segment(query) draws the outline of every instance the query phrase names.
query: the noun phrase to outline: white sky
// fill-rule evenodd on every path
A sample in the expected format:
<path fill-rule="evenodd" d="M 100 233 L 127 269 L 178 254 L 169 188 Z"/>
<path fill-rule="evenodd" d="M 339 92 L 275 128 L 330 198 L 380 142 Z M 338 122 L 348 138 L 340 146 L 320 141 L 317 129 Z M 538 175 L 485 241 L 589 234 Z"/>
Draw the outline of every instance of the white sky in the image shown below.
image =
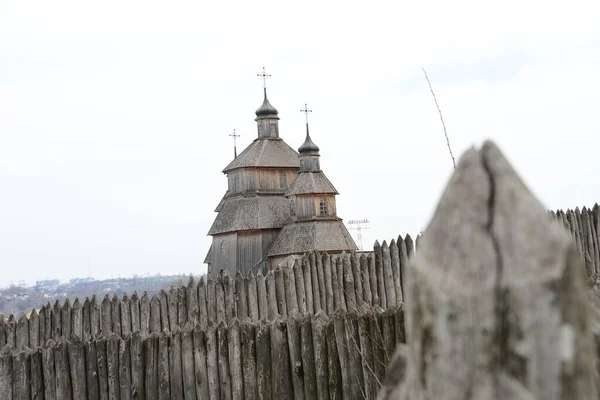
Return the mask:
<path fill-rule="evenodd" d="M 488 138 L 495 140 L 545 205 L 552 209 L 591 205 L 600 200 L 599 123 L 600 81 L 600 3 L 596 1 L 319 1 L 285 2 L 281 1 L 16 1 L 0 0 L 0 286 L 23 280 L 87 276 L 89 258 L 94 277 L 201 272 L 211 238 L 206 235 L 216 215 L 213 211 L 227 188 L 222 170 L 234 155 L 229 134 L 234 128 L 241 134 L 238 144 L 240 152 L 257 136 L 253 113 L 262 101 L 261 79 L 255 76 L 264 65 L 273 76 L 268 82 L 270 102 L 279 110 L 281 137 L 295 149 L 304 141 L 304 117 L 299 111 L 306 101 L 311 109 L 311 135 L 321 149 L 323 170 L 339 191 L 338 212 L 344 220 L 369 218 L 371 228 L 363 234 L 364 245 L 424 229 L 452 169 L 439 117 L 421 69 L 426 68 L 441 106 L 455 156 Z"/>

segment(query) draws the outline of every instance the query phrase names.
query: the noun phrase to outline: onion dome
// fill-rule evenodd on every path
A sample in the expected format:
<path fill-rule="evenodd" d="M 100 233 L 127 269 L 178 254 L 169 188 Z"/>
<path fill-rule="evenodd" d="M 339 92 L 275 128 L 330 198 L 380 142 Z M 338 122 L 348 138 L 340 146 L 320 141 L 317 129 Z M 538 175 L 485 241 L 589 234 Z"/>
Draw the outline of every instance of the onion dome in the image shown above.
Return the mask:
<path fill-rule="evenodd" d="M 306 137 L 305 141 L 300 147 L 297 151 L 301 154 L 313 154 L 318 155 L 320 148 L 310 139 L 308 124 L 306 124 Z"/>
<path fill-rule="evenodd" d="M 273 118 L 277 118 L 278 112 L 276 108 L 270 104 L 270 103 L 267 97 L 266 88 L 264 88 L 264 100 L 262 105 L 257 109 L 255 113 L 258 119 Z"/>

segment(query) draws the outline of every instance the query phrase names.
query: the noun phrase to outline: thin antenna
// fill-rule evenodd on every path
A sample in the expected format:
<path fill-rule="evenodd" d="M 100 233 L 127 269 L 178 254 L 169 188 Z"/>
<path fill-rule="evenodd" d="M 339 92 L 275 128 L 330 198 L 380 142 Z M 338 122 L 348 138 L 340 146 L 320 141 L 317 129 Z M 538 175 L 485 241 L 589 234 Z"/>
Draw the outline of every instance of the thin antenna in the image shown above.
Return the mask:
<path fill-rule="evenodd" d="M 370 223 L 368 219 L 363 219 L 361 220 L 351 220 L 347 223 L 350 225 L 356 225 L 348 229 L 352 230 L 356 230 L 357 232 L 357 239 L 360 252 L 361 251 L 363 251 L 362 234 L 362 230 L 364 229 L 368 229 L 370 228 L 367 226 L 362 226 Z"/>
<path fill-rule="evenodd" d="M 241 136 L 235 132 L 237 131 L 234 129 L 233 128 L 233 132 L 228 136 L 233 137 L 234 145 L 234 158 L 237 158 L 237 141 L 236 139 Z"/>

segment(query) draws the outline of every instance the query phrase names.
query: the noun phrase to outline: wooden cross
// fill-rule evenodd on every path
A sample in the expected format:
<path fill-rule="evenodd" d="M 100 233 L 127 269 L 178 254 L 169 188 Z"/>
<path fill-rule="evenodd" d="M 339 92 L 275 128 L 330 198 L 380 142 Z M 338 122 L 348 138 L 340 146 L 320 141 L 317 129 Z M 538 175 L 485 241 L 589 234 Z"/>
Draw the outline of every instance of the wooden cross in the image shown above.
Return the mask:
<path fill-rule="evenodd" d="M 233 132 L 228 136 L 233 137 L 234 145 L 234 158 L 238 157 L 237 156 L 237 148 L 236 144 L 237 142 L 237 138 L 241 136 L 235 132 L 237 131 L 234 129 L 233 128 Z"/>
<path fill-rule="evenodd" d="M 306 122 L 307 125 L 308 123 L 308 113 L 313 111 L 307 108 L 307 104 L 305 102 L 305 107 L 303 109 L 299 110 L 305 114 Z"/>
<path fill-rule="evenodd" d="M 266 89 L 266 79 L 270 77 L 271 77 L 271 75 L 266 73 L 265 68 L 264 66 L 262 69 L 262 73 L 257 74 L 257 76 L 262 77 L 263 81 L 263 88 Z"/>

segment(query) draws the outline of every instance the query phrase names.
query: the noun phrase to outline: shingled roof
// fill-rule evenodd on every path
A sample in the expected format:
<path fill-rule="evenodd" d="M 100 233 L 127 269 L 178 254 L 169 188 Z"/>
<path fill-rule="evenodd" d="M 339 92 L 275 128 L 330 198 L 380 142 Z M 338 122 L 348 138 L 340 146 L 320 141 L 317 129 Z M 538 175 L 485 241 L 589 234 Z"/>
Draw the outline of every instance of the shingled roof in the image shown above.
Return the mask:
<path fill-rule="evenodd" d="M 291 184 L 286 193 L 285 196 L 307 194 L 339 194 L 335 188 L 325 175 L 320 171 L 312 171 L 308 172 L 300 172 Z"/>
<path fill-rule="evenodd" d="M 280 228 L 290 220 L 290 201 L 286 198 L 282 196 L 236 196 L 238 197 L 225 198 L 218 214 L 208 234 L 213 235 L 229 232 L 245 230 L 264 229 L 275 229 Z"/>
<path fill-rule="evenodd" d="M 357 247 L 345 226 L 341 220 L 315 220 L 292 223 L 283 227 L 269 251 L 268 256 L 274 256 L 290 254 L 299 254 L 316 250 L 319 251 L 346 251 L 357 250 Z"/>
<path fill-rule="evenodd" d="M 237 168 L 252 167 L 299 168 L 300 165 L 297 152 L 281 139 L 277 138 L 261 139 L 256 139 L 223 170 L 224 173 Z"/>

